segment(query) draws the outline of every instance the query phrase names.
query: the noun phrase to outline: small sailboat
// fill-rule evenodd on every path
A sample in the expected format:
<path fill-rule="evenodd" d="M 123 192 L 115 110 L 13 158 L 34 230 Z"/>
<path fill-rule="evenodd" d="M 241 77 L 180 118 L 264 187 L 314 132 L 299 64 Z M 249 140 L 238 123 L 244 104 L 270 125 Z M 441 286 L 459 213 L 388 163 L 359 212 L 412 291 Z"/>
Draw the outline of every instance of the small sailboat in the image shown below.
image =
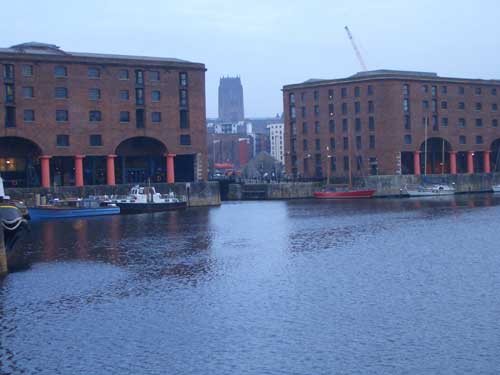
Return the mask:
<path fill-rule="evenodd" d="M 449 185 L 443 184 L 436 184 L 432 185 L 423 185 L 411 188 L 406 187 L 403 191 L 405 191 L 411 197 L 437 196 L 449 195 L 453 195 L 456 191 L 454 187 Z"/>

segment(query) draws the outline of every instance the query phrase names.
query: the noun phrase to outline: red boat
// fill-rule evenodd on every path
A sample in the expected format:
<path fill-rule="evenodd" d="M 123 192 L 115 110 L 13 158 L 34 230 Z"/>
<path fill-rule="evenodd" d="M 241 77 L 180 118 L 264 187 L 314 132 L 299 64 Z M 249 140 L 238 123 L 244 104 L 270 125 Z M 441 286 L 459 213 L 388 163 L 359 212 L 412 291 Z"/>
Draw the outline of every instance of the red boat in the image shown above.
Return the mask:
<path fill-rule="evenodd" d="M 377 190 L 347 190 L 345 191 L 330 191 L 314 192 L 313 194 L 314 198 L 321 199 L 350 199 L 371 198 Z"/>

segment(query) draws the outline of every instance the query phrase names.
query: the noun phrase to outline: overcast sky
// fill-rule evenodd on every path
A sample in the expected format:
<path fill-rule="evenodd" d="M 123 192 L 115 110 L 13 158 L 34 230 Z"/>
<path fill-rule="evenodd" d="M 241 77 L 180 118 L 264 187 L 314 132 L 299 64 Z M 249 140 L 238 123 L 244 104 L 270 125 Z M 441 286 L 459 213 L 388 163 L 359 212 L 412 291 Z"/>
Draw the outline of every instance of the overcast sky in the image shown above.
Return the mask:
<path fill-rule="evenodd" d="M 270 116 L 282 111 L 281 87 L 285 84 L 296 83 L 311 78 L 338 78 L 353 74 L 361 69 L 343 28 L 347 24 L 353 33 L 369 69 L 397 69 L 431 71 L 447 76 L 482 78 L 500 78 L 500 0 L 379 0 L 231 0 L 141 0 L 91 0 L 79 1 L 57 0 L 15 0 L 2 7 L 3 16 L 0 25 L 0 47 L 30 41 L 37 41 L 56 44 L 69 51 L 131 54 L 180 58 L 207 64 L 207 117 L 217 116 L 217 89 L 220 75 L 240 75 L 244 88 L 246 115 L 254 117 Z"/>

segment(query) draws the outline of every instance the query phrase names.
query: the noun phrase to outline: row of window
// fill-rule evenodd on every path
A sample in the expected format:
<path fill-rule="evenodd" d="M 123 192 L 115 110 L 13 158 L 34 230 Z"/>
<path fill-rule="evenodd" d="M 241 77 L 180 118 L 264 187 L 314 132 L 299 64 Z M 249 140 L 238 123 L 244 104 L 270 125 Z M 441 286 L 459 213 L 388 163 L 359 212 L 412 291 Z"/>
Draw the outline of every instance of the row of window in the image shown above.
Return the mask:
<path fill-rule="evenodd" d="M 412 139 L 412 135 L 411 134 L 407 134 L 405 135 L 404 136 L 404 143 L 408 145 L 411 145 L 413 141 Z M 467 143 L 467 139 L 465 135 L 459 135 L 458 137 L 458 141 L 460 145 L 466 145 Z M 482 135 L 476 135 L 475 138 L 475 144 L 479 145 L 484 144 L 484 140 Z"/>
<path fill-rule="evenodd" d="M 403 95 L 407 98 L 410 94 L 410 88 L 409 84 L 403 84 Z M 465 95 L 467 89 L 463 86 L 457 86 L 457 95 Z M 438 86 L 432 85 L 430 89 L 431 96 L 437 96 L 438 90 Z M 483 95 L 483 88 L 478 86 L 474 88 L 474 94 L 478 96 Z M 489 94 L 493 96 L 497 96 L 498 91 L 496 87 L 489 87 Z M 425 84 L 421 86 L 421 91 L 425 94 L 429 93 L 429 85 Z M 444 95 L 448 94 L 448 86 L 440 86 L 440 93 Z"/>
<path fill-rule="evenodd" d="M 429 109 L 433 112 L 437 112 L 438 102 L 434 98 L 432 101 L 424 100 L 422 102 L 422 108 L 424 111 Z M 403 112 L 409 112 L 410 108 L 408 99 L 403 99 Z M 483 111 L 483 104 L 480 102 L 476 102 L 474 106 L 475 111 Z M 498 112 L 498 103 L 491 103 L 490 108 L 491 112 Z M 448 101 L 441 101 L 440 106 L 441 109 L 446 110 L 448 109 Z M 458 102 L 457 107 L 460 110 L 465 110 L 466 108 L 465 102 Z"/>
<path fill-rule="evenodd" d="M 360 132 L 362 129 L 362 118 L 355 118 L 354 123 L 354 128 L 356 132 Z M 375 119 L 372 115 L 368 119 L 368 127 L 369 131 L 375 131 Z M 330 119 L 328 124 L 328 128 L 331 133 L 336 132 L 336 123 L 334 119 Z M 348 118 L 343 118 L 342 121 L 342 131 L 347 133 L 348 129 Z M 308 134 L 309 130 L 308 122 L 302 122 L 302 134 Z M 314 124 L 314 133 L 319 134 L 321 131 L 321 127 L 320 122 L 316 121 Z M 292 129 L 292 136 L 296 135 L 296 122 L 293 121 L 291 125 Z"/>
<path fill-rule="evenodd" d="M 374 102 L 369 100 L 367 103 L 367 113 L 374 113 L 375 109 Z M 341 103 L 341 115 L 348 115 L 348 103 Z M 361 113 L 361 102 L 354 102 L 354 113 L 358 114 Z M 296 106 L 290 106 L 290 116 L 293 120 L 297 117 L 296 110 Z M 334 104 L 329 102 L 328 108 L 328 112 L 330 117 L 334 117 Z M 315 116 L 320 116 L 320 105 L 313 105 L 313 112 Z M 301 108 L 301 117 L 303 118 L 307 117 L 307 108 L 303 105 Z"/>
<path fill-rule="evenodd" d="M 66 134 L 60 134 L 56 136 L 56 146 L 61 147 L 70 147 L 70 136 Z M 89 135 L 89 146 L 95 147 L 99 147 L 103 145 L 102 135 L 98 134 Z M 191 140 L 190 135 L 180 135 L 179 144 L 182 145 L 191 145 Z"/>
<path fill-rule="evenodd" d="M 349 95 L 349 87 L 341 87 L 340 90 L 340 98 L 347 98 Z M 354 97 L 360 97 L 362 94 L 362 87 L 354 87 L 353 94 L 354 92 Z M 320 94 L 319 90 L 313 90 L 313 98 L 314 102 L 319 102 Z M 296 101 L 295 93 L 289 93 L 289 101 L 291 105 L 295 105 Z M 335 95 L 335 90 L 332 88 L 328 90 L 328 98 L 330 101 L 334 99 Z M 371 97 L 374 93 L 373 86 L 369 85 L 367 87 L 367 95 Z M 307 94 L 306 92 L 300 92 L 300 99 L 301 103 L 305 103 Z"/>
<path fill-rule="evenodd" d="M 54 90 L 54 97 L 58 99 L 67 99 L 69 95 L 67 87 L 56 87 Z M 14 103 L 14 89 L 12 84 L 6 84 L 5 87 L 6 103 Z M 179 102 L 181 107 L 188 107 L 188 93 L 186 89 L 181 89 L 179 92 Z M 101 99 L 101 90 L 97 88 L 92 88 L 88 90 L 88 99 L 96 101 Z M 144 104 L 144 88 L 135 88 L 136 100 L 136 104 L 140 105 Z M 22 92 L 23 98 L 34 98 L 34 87 L 22 87 Z M 151 102 L 161 102 L 161 92 L 158 90 L 151 90 Z M 120 90 L 119 95 L 121 101 L 128 101 L 130 98 L 129 90 Z"/>
<path fill-rule="evenodd" d="M 449 123 L 449 117 L 440 117 L 440 124 L 437 116 L 435 115 L 430 117 L 422 117 L 422 126 L 432 126 L 434 130 L 437 130 L 438 126 L 444 127 L 448 127 Z M 411 119 L 409 115 L 405 115 L 404 120 L 404 129 L 411 129 Z M 467 123 L 465 118 L 459 118 L 456 124 L 458 128 L 466 128 Z M 484 122 L 482 118 L 476 118 L 474 121 L 475 127 L 480 128 L 484 126 Z M 496 128 L 498 127 L 498 119 L 491 119 L 491 127 Z"/>
<path fill-rule="evenodd" d="M 336 150 L 336 141 L 334 137 L 330 138 L 328 146 L 325 148 L 329 151 L 333 151 Z M 355 136 L 355 146 L 358 150 L 362 149 L 362 136 Z M 369 137 L 369 148 L 373 150 L 376 146 L 375 139 L 375 135 L 371 134 Z M 342 144 L 343 150 L 349 150 L 349 137 L 343 137 Z M 307 139 L 302 139 L 302 151 L 309 151 L 309 145 Z M 315 148 L 316 152 L 321 150 L 321 139 L 315 139 Z M 296 145 L 295 141 L 292 141 L 291 148 L 291 152 L 296 152 Z"/>
<path fill-rule="evenodd" d="M 10 64 L 4 64 L 3 69 L 3 76 L 4 80 L 10 81 L 14 80 L 14 65 Z M 68 78 L 68 68 L 65 66 L 56 66 L 54 69 L 54 76 L 57 78 Z M 87 67 L 87 76 L 91 79 L 99 79 L 101 76 L 101 69 L 97 67 Z M 32 77 L 34 74 L 33 65 L 26 64 L 21 66 L 21 72 L 24 77 Z M 144 70 L 139 69 L 135 70 L 134 69 L 136 84 L 144 84 Z M 179 72 L 179 85 L 182 87 L 188 87 L 188 76 L 187 72 Z M 161 80 L 160 71 L 148 71 L 148 79 L 153 82 L 157 82 Z M 129 80 L 129 69 L 122 69 L 118 71 L 118 79 L 123 80 Z"/>

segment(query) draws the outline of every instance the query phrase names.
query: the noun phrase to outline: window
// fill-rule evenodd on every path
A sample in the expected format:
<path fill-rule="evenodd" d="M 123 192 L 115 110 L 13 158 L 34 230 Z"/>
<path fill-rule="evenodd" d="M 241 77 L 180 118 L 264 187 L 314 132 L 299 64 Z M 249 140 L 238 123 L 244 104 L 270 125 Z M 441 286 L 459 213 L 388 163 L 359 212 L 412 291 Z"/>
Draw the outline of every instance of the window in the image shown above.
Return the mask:
<path fill-rule="evenodd" d="M 126 111 L 121 111 L 120 114 L 120 122 L 123 123 L 128 123 L 130 120 L 130 112 Z"/>
<path fill-rule="evenodd" d="M 161 112 L 152 112 L 151 114 L 151 118 L 153 123 L 157 123 L 161 122 Z"/>
<path fill-rule="evenodd" d="M 427 85 L 423 85 L 422 88 L 422 92 L 424 93 L 428 93 L 428 87 Z"/>
<path fill-rule="evenodd" d="M 306 116 L 306 107 L 304 106 L 302 107 L 301 108 L 301 114 L 302 118 L 305 118 Z"/>
<path fill-rule="evenodd" d="M 136 88 L 136 105 L 144 105 L 144 89 L 140 88 Z"/>
<path fill-rule="evenodd" d="M 67 122 L 69 119 L 68 111 L 66 110 L 56 110 L 56 122 Z"/>
<path fill-rule="evenodd" d="M 459 118 L 458 121 L 458 127 L 461 128 L 465 128 L 466 126 L 466 122 L 465 118 Z"/>
<path fill-rule="evenodd" d="M 343 159 L 343 165 L 344 171 L 349 171 L 350 167 L 349 169 L 349 158 L 348 156 L 344 156 Z"/>
<path fill-rule="evenodd" d="M 447 127 L 448 125 L 448 119 L 447 117 L 443 117 L 442 119 L 441 117 L 441 126 L 443 127 Z"/>
<path fill-rule="evenodd" d="M 475 104 L 475 110 L 477 111 L 481 111 L 482 109 L 482 103 L 478 102 L 476 103 Z"/>
<path fill-rule="evenodd" d="M 6 103 L 14 103 L 15 99 L 14 90 L 14 85 L 12 84 L 5 84 L 5 99 Z"/>
<path fill-rule="evenodd" d="M 432 126 L 434 131 L 437 131 L 438 129 L 438 117 L 434 115 L 433 117 L 432 115 Z"/>
<path fill-rule="evenodd" d="M 355 105 L 355 113 L 360 113 L 361 109 L 360 102 L 356 102 L 354 103 Z"/>
<path fill-rule="evenodd" d="M 429 102 L 427 100 L 423 100 L 422 102 L 422 106 L 423 110 L 428 110 L 429 108 Z"/>
<path fill-rule="evenodd" d="M 150 81 L 156 82 L 160 81 L 160 72 L 158 71 L 150 71 L 149 73 L 149 77 Z"/>
<path fill-rule="evenodd" d="M 497 94 L 497 88 L 491 88 L 491 91 L 490 92 L 492 96 L 496 96 Z"/>
<path fill-rule="evenodd" d="M 68 147 L 70 144 L 69 139 L 69 135 L 57 135 L 56 138 L 56 143 L 57 147 Z"/>
<path fill-rule="evenodd" d="M 315 134 L 319 134 L 320 132 L 320 124 L 317 120 L 315 123 Z"/>
<path fill-rule="evenodd" d="M 136 109 L 136 128 L 145 128 L 144 109 Z"/>
<path fill-rule="evenodd" d="M 291 105 L 290 108 L 290 117 L 293 119 L 297 118 L 296 117 L 296 110 L 295 106 Z"/>
<path fill-rule="evenodd" d="M 315 147 L 316 151 L 320 151 L 321 147 L 320 139 L 315 139 Z"/>
<path fill-rule="evenodd" d="M 188 74 L 185 72 L 180 72 L 179 75 L 179 83 L 180 87 L 187 87 L 188 85 Z M 292 94 L 294 96 L 293 103 L 295 103 L 295 96 Z"/>
<path fill-rule="evenodd" d="M 316 90 L 314 90 L 313 95 L 314 101 L 317 102 L 318 102 L 319 98 L 319 92 Z"/>
<path fill-rule="evenodd" d="M 458 94 L 460 95 L 464 95 L 465 93 L 465 88 L 461 86 L 459 87 L 458 88 Z"/>
<path fill-rule="evenodd" d="M 301 92 L 300 95 L 300 99 L 302 104 L 304 104 L 306 100 L 306 92 Z"/>
<path fill-rule="evenodd" d="M 290 105 L 294 105 L 295 103 L 295 95 L 294 93 L 290 93 L 289 96 L 289 101 Z"/>
<path fill-rule="evenodd" d="M 190 135 L 180 135 L 180 144 L 183 145 L 191 145 L 191 142 Z"/>
<path fill-rule="evenodd" d="M 437 92 L 437 88 L 436 86 L 432 86 L 431 89 L 431 94 L 434 98 L 436 96 Z"/>
<path fill-rule="evenodd" d="M 120 100 L 123 101 L 128 101 L 129 99 L 129 91 L 127 90 L 120 90 L 119 97 L 120 95 Z"/>
<path fill-rule="evenodd" d="M 308 149 L 308 142 L 305 138 L 303 141 L 303 151 L 307 151 Z"/>
<path fill-rule="evenodd" d="M 331 156 L 330 159 L 330 167 L 332 172 L 335 172 L 336 170 L 336 158 L 335 156 Z"/>
<path fill-rule="evenodd" d="M 5 109 L 5 127 L 8 128 L 16 127 L 16 109 L 15 107 L 7 106 Z"/>
<path fill-rule="evenodd" d="M 408 84 L 404 84 L 403 87 L 403 95 L 404 97 L 408 97 L 409 95 L 409 86 Z"/>
<path fill-rule="evenodd" d="M 404 99 L 403 102 L 403 110 L 405 113 L 409 112 L 409 101 L 408 99 Z"/>
<path fill-rule="evenodd" d="M 99 122 L 102 120 L 102 116 L 101 111 L 98 111 L 94 110 L 89 112 L 89 121 L 92 122 Z"/>
<path fill-rule="evenodd" d="M 302 134 L 307 134 L 308 132 L 308 127 L 306 122 L 303 122 L 302 127 Z"/>
<path fill-rule="evenodd" d="M 333 133 L 334 131 L 335 133 L 335 122 L 332 118 L 329 122 L 329 131 Z"/>
<path fill-rule="evenodd" d="M 404 134 L 404 143 L 409 145 L 412 144 L 412 136 L 410 134 L 406 134 L 405 136 Z"/>
<path fill-rule="evenodd" d="M 332 117 L 334 116 L 334 105 L 333 103 L 329 103 L 328 107 L 329 109 L 329 116 Z"/>
<path fill-rule="evenodd" d="M 463 102 L 459 102 L 458 105 L 458 109 L 461 110 L 465 110 L 465 103 Z"/>
<path fill-rule="evenodd" d="M 335 150 L 336 147 L 335 138 L 331 137 L 333 138 L 330 138 L 330 148 L 331 150 Z"/>
<path fill-rule="evenodd" d="M 363 161 L 362 156 L 357 156 L 356 159 L 357 169 L 358 171 L 361 170 L 363 163 Z"/>
<path fill-rule="evenodd" d="M 13 80 L 14 78 L 14 66 L 11 64 L 5 64 L 3 70 L 3 76 L 5 80 Z"/>
<path fill-rule="evenodd" d="M 125 69 L 120 69 L 118 73 L 118 76 L 120 80 L 128 80 L 129 78 L 129 71 Z"/>
<path fill-rule="evenodd" d="M 314 105 L 314 112 L 315 116 L 318 116 L 320 112 L 319 107 L 318 105 Z"/>
<path fill-rule="evenodd" d="M 496 103 L 492 103 L 491 107 L 491 111 L 494 112 L 496 112 L 498 109 L 498 104 Z"/>
<path fill-rule="evenodd" d="M 100 69 L 95 67 L 89 67 L 88 70 L 88 78 L 95 79 L 101 78 L 100 77 Z"/>
<path fill-rule="evenodd" d="M 481 87 L 476 87 L 474 91 L 475 95 L 480 95 L 482 94 L 482 90 Z"/>
<path fill-rule="evenodd" d="M 348 111 L 347 103 L 342 103 L 342 113 L 343 115 L 347 115 Z"/>
<path fill-rule="evenodd" d="M 31 65 L 22 65 L 22 75 L 25 77 L 29 77 L 33 76 L 33 66 Z"/>
<path fill-rule="evenodd" d="M 343 132 L 347 132 L 348 130 L 348 121 L 345 117 L 343 120 L 342 118 L 342 128 Z"/>
<path fill-rule="evenodd" d="M 373 116 L 370 116 L 368 120 L 369 120 L 369 130 L 371 131 L 375 131 L 375 121 Z"/>
<path fill-rule="evenodd" d="M 361 131 L 362 123 L 361 125 L 361 120 L 360 118 L 356 118 L 355 121 L 355 130 L 356 132 L 360 132 Z"/>
<path fill-rule="evenodd" d="M 476 144 L 483 144 L 483 137 L 481 135 L 477 135 L 476 138 Z"/>
<path fill-rule="evenodd" d="M 187 110 L 183 109 L 181 109 L 180 112 L 180 127 L 181 129 L 185 129 L 189 128 L 189 114 Z"/>
<path fill-rule="evenodd" d="M 342 89 L 341 87 L 341 97 L 343 98 L 347 97 L 347 88 L 343 87 Z"/>
<path fill-rule="evenodd" d="M 28 110 L 24 110 L 23 115 L 25 123 L 26 122 L 31 122 L 35 121 L 35 114 L 34 110 L 26 109 Z"/>
<path fill-rule="evenodd" d="M 409 115 L 405 115 L 404 120 L 404 128 L 407 129 L 411 129 L 411 122 L 410 117 Z"/>
<path fill-rule="evenodd" d="M 349 141 L 348 137 L 343 137 L 343 148 L 344 150 L 348 150 L 349 146 Z"/>
<path fill-rule="evenodd" d="M 481 127 L 483 126 L 483 122 L 481 118 L 476 118 L 475 121 L 475 126 L 477 127 Z"/>
<path fill-rule="evenodd" d="M 152 92 L 152 101 L 155 102 L 159 102 L 161 98 L 161 94 L 160 91 L 156 90 L 155 90 L 153 91 Z"/>
<path fill-rule="evenodd" d="M 99 134 L 94 134 L 89 136 L 89 145 L 93 147 L 103 146 L 102 145 L 102 136 Z"/>
<path fill-rule="evenodd" d="M 498 126 L 498 120 L 496 119 L 492 119 L 492 127 L 497 128 Z"/>
<path fill-rule="evenodd" d="M 368 101 L 368 112 L 370 113 L 374 113 L 374 102 L 372 101 Z"/>
<path fill-rule="evenodd" d="M 67 88 L 63 87 L 56 87 L 55 90 L 55 98 L 61 99 L 65 99 L 68 98 L 68 92 Z"/>
<path fill-rule="evenodd" d="M 23 98 L 33 98 L 34 96 L 34 91 L 33 87 L 23 87 L 22 90 Z"/>
<path fill-rule="evenodd" d="M 374 91 L 372 86 L 370 85 L 368 85 L 367 88 L 367 95 L 369 96 L 373 95 Z"/>
<path fill-rule="evenodd" d="M 88 92 L 88 96 L 89 100 L 100 100 L 101 98 L 101 94 L 100 89 L 94 88 L 90 88 Z"/>
<path fill-rule="evenodd" d="M 375 147 L 375 135 L 371 134 L 369 137 L 369 147 L 370 149 L 374 149 Z"/>
<path fill-rule="evenodd" d="M 360 87 L 355 87 L 354 90 L 354 95 L 355 97 L 359 97 L 361 92 L 361 91 Z"/>
<path fill-rule="evenodd" d="M 447 101 L 442 101 L 441 104 L 441 109 L 447 109 L 448 107 L 447 105 Z"/>
<path fill-rule="evenodd" d="M 437 102 L 434 98 L 431 103 L 432 103 L 432 112 L 436 112 L 437 110 Z"/>
<path fill-rule="evenodd" d="M 460 135 L 459 138 L 459 144 L 465 145 L 466 143 L 466 136 L 462 135 Z"/>
<path fill-rule="evenodd" d="M 362 147 L 362 141 L 361 136 L 356 136 L 356 149 L 360 150 Z"/>
<path fill-rule="evenodd" d="M 378 173 L 378 165 L 377 158 L 375 157 L 370 157 L 369 160 L 370 170 L 370 174 L 373 175 L 377 175 Z"/>
<path fill-rule="evenodd" d="M 67 77 L 67 68 L 63 66 L 56 66 L 54 70 L 55 77 L 58 78 L 63 78 Z"/>
<path fill-rule="evenodd" d="M 441 94 L 447 94 L 447 86 L 441 86 Z"/>
<path fill-rule="evenodd" d="M 136 80 L 136 84 L 141 85 L 145 84 L 144 83 L 144 72 L 141 70 L 136 70 L 135 73 Z"/>
<path fill-rule="evenodd" d="M 330 101 L 333 100 L 334 96 L 334 91 L 333 89 L 329 89 L 328 92 L 328 98 Z"/>

